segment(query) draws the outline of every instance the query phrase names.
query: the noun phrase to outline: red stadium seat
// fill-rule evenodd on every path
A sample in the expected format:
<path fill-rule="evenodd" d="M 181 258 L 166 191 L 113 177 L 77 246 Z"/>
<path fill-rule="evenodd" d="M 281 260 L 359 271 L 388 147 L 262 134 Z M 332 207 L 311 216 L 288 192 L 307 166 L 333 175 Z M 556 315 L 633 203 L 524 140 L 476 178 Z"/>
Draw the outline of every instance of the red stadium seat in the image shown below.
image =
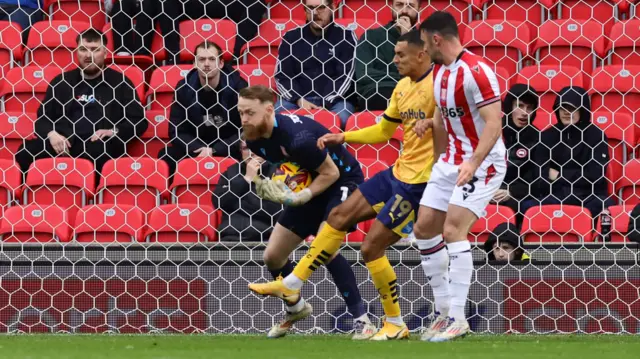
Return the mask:
<path fill-rule="evenodd" d="M 374 19 L 369 19 L 365 18 L 363 19 L 357 19 L 357 21 L 354 19 L 336 19 L 335 22 L 340 25 L 344 27 L 348 30 L 354 31 L 357 38 L 360 39 L 363 34 L 368 30 L 377 28 L 384 25 L 379 23 Z"/>
<path fill-rule="evenodd" d="M 141 69 L 145 70 L 149 68 L 154 65 L 154 60 L 152 56 L 142 55 L 119 55 L 115 54 L 113 34 L 111 23 L 106 23 L 102 30 L 106 37 L 107 41 L 107 50 L 109 50 L 108 61 L 121 65 L 130 65 L 134 64 Z"/>
<path fill-rule="evenodd" d="M 511 208 L 494 204 L 490 204 L 486 209 L 487 214 L 483 217 L 478 219 L 471 228 L 468 238 L 470 242 L 483 243 L 486 241 L 488 237 L 498 225 L 507 222 L 515 225 L 515 213 Z"/>
<path fill-rule="evenodd" d="M 588 73 L 594 69 L 596 65 L 600 63 L 605 54 L 605 38 L 603 35 L 603 25 L 594 21 L 582 20 L 551 20 L 543 23 L 539 28 L 539 36 L 532 49 L 532 51 L 541 65 L 553 65 L 572 66 L 580 69 Z"/>
<path fill-rule="evenodd" d="M 630 214 L 633 209 L 634 205 L 618 205 L 614 206 L 608 207 L 610 213 L 611 219 L 611 223 L 610 242 L 625 242 L 628 231 L 628 227 L 630 218 Z M 601 223 L 601 218 L 599 218 L 597 224 L 596 228 L 596 232 L 599 236 L 602 230 Z"/>
<path fill-rule="evenodd" d="M 240 65 L 236 67 L 240 74 L 242 78 L 248 82 L 249 86 L 256 85 L 263 85 L 269 87 L 274 90 L 276 89 L 274 75 L 275 69 L 275 65 L 264 65 L 249 64 L 245 65 Z"/>
<path fill-rule="evenodd" d="M 128 154 L 133 157 L 144 157 L 146 156 L 156 158 L 160 150 L 164 149 L 170 141 L 168 130 L 169 130 L 169 122 L 168 111 L 161 110 L 157 111 L 152 111 L 150 110 L 145 112 L 145 116 L 149 125 L 146 131 L 141 135 L 139 139 L 134 139 L 127 145 Z"/>
<path fill-rule="evenodd" d="M 558 17 L 561 19 L 584 20 L 592 20 L 604 25 L 605 33 L 609 33 L 619 12 L 626 12 L 629 6 L 626 0 L 563 0 L 558 2 Z"/>
<path fill-rule="evenodd" d="M 179 161 L 176 170 L 170 190 L 172 194 L 173 203 L 182 204 L 199 204 L 213 207 L 212 194 L 221 174 L 225 172 L 227 168 L 238 163 L 232 158 L 213 157 L 207 158 L 189 158 Z"/>
<path fill-rule="evenodd" d="M 534 88 L 540 96 L 540 108 L 550 113 L 553 113 L 553 104 L 560 90 L 567 86 L 578 86 L 587 88 L 584 81 L 583 72 L 577 68 L 568 66 L 547 65 L 549 66 L 531 66 L 523 68 L 518 74 L 514 83 L 527 84 Z"/>
<path fill-rule="evenodd" d="M 95 190 L 95 182 L 94 165 L 90 160 L 65 157 L 56 157 L 36 160 L 31 165 L 27 173 L 23 193 L 23 200 L 25 205 L 34 203 L 41 206 L 54 205 L 67 209 L 72 209 L 71 216 L 79 208 L 88 204 L 89 200 L 93 198 Z"/>
<path fill-rule="evenodd" d="M 356 231 L 347 234 L 346 239 L 346 243 L 360 243 L 365 240 L 366 236 L 369 231 L 374 220 L 368 220 L 363 222 L 358 223 Z"/>
<path fill-rule="evenodd" d="M 332 112 L 325 110 L 307 110 L 299 109 L 289 113 L 300 116 L 308 117 L 320 123 L 328 129 L 333 133 L 337 133 L 341 132 L 340 120 L 338 116 Z M 281 114 L 286 114 L 290 112 L 285 111 Z"/>
<path fill-rule="evenodd" d="M 243 51 L 245 64 L 275 65 L 278 57 L 278 47 L 280 46 L 283 36 L 289 31 L 300 26 L 304 26 L 304 21 L 296 20 L 289 18 L 271 18 L 262 22 L 259 27 L 257 36 L 246 44 Z"/>
<path fill-rule="evenodd" d="M 364 174 L 365 180 L 367 180 L 371 178 L 380 172 L 387 170 L 391 166 L 383 161 L 378 160 L 374 158 L 358 158 L 358 160 L 361 165 L 362 170 Z"/>
<path fill-rule="evenodd" d="M 13 160 L 17 151 L 23 143 L 25 139 L 30 139 L 34 137 L 34 122 L 36 117 L 36 113 L 0 113 L 0 137 L 2 140 L 0 143 L 0 159 Z"/>
<path fill-rule="evenodd" d="M 621 178 L 623 171 L 623 165 L 627 162 L 628 156 L 632 149 L 635 143 L 635 127 L 632 118 L 627 114 L 605 111 L 597 111 L 592 114 L 592 122 L 597 126 L 603 130 L 608 142 L 610 159 L 607 174 L 609 181 L 609 193 L 614 193 L 617 181 Z"/>
<path fill-rule="evenodd" d="M 548 112 L 542 109 L 537 111 L 536 117 L 532 124 L 539 130 L 543 131 L 557 123 L 557 119 L 555 113 Z"/>
<path fill-rule="evenodd" d="M 132 158 L 124 157 L 108 161 L 104 166 L 98 189 L 98 203 L 124 205 L 133 205 L 148 213 L 154 208 L 162 204 L 162 197 L 167 191 L 168 166 L 165 161 L 149 158 Z"/>
<path fill-rule="evenodd" d="M 623 202 L 623 204 L 630 205 L 635 205 L 640 203 L 640 160 L 634 159 L 627 162 L 624 166 L 622 176 L 616 183 L 617 190 L 619 190 L 619 195 Z"/>
<path fill-rule="evenodd" d="M 222 49 L 224 58 L 230 61 L 234 48 L 235 42 L 235 38 L 237 34 L 237 26 L 232 20 L 219 20 L 201 19 L 199 20 L 189 20 L 180 22 L 181 48 L 180 59 L 183 61 L 192 61 L 194 58 L 194 51 L 196 46 L 206 40 L 212 41 L 219 45 Z"/>
<path fill-rule="evenodd" d="M 144 213 L 139 209 L 133 206 L 127 205 L 116 206 L 111 204 L 104 204 L 100 205 L 92 205 L 81 208 L 75 216 L 74 227 L 75 241 L 83 243 L 95 242 L 102 243 L 123 243 L 138 242 L 142 240 L 145 228 L 146 218 Z"/>
<path fill-rule="evenodd" d="M 369 145 L 357 144 L 348 144 L 348 150 L 358 158 L 368 158 L 377 159 L 389 164 L 393 165 L 399 156 L 402 143 L 403 133 L 399 126 L 391 140 L 387 143 L 373 144 Z M 383 112 L 361 112 L 352 115 L 347 122 L 345 131 L 350 131 L 360 129 L 371 126 L 377 123 L 377 117 L 382 116 Z"/>
<path fill-rule="evenodd" d="M 21 32 L 22 30 L 18 24 L 7 21 L 0 21 L 0 78 L 3 78 L 9 70 L 11 68 L 15 66 L 17 62 L 21 62 L 23 50 L 22 43 Z"/>
<path fill-rule="evenodd" d="M 22 174 L 20 168 L 11 160 L 0 159 L 0 209 L 9 206 L 15 202 L 19 193 L 22 180 Z"/>
<path fill-rule="evenodd" d="M 49 18 L 52 20 L 63 20 L 80 21 L 89 23 L 93 28 L 100 29 L 104 26 L 107 16 L 104 10 L 103 2 L 99 0 L 45 0 L 44 8 L 48 10 Z"/>
<path fill-rule="evenodd" d="M 276 1 L 272 1 L 269 10 L 269 16 L 266 18 L 280 18 L 291 19 L 297 21 L 306 21 L 306 13 L 305 8 L 303 3 L 297 0 L 278 0 Z"/>
<path fill-rule="evenodd" d="M 22 113 L 36 113 L 40 107 L 41 101 L 44 97 L 51 81 L 62 72 L 61 68 L 57 66 L 51 66 L 42 68 L 37 66 L 26 66 L 11 69 L 7 75 L 0 91 L 0 96 L 3 100 L 3 109 L 5 112 Z"/>
<path fill-rule="evenodd" d="M 345 0 L 340 9 L 342 13 L 342 18 L 352 21 L 358 21 L 361 19 L 368 19 L 373 20 L 382 25 L 385 25 L 393 19 L 393 11 L 388 0 Z"/>
<path fill-rule="evenodd" d="M 610 41 L 606 49 L 608 55 L 613 65 L 635 65 L 640 63 L 640 51 L 635 50 L 640 47 L 640 19 L 632 19 L 630 20 L 618 22 L 613 25 L 611 32 L 609 36 Z"/>
<path fill-rule="evenodd" d="M 216 229 L 218 225 L 218 221 L 213 208 L 207 206 L 190 204 L 182 204 L 180 205 L 164 205 L 154 209 L 149 218 L 147 231 L 145 235 L 146 242 L 179 243 L 210 242 L 217 242 L 217 236 Z"/>
<path fill-rule="evenodd" d="M 596 69 L 592 76 L 592 80 L 593 84 L 591 90 L 592 109 L 613 112 L 617 114 L 627 114 L 635 118 L 636 126 L 640 126 L 640 113 L 638 113 L 638 104 L 640 100 L 640 84 L 636 84 L 637 80 L 640 80 L 640 66 L 631 66 L 611 65 Z M 640 131 L 636 131 L 636 136 L 640 135 Z"/>
<path fill-rule="evenodd" d="M 494 20 L 487 20 L 483 21 L 474 21 L 467 27 L 462 37 L 465 48 L 491 62 L 496 66 L 504 68 L 509 73 L 516 73 L 522 66 L 523 58 L 528 55 L 528 48 L 531 41 L 529 29 L 526 23 L 513 21 L 509 22 Z"/>
<path fill-rule="evenodd" d="M 519 21 L 526 22 L 529 26 L 531 30 L 532 39 L 536 37 L 538 33 L 538 26 L 550 18 L 550 9 L 556 4 L 558 0 L 520 0 L 516 1 L 510 0 L 479 0 L 485 19 L 504 21 Z"/>
<path fill-rule="evenodd" d="M 423 1 L 420 10 L 420 18 L 423 20 L 436 11 L 447 11 L 457 19 L 458 24 L 468 24 L 473 18 L 474 13 L 480 10 L 477 3 L 477 0 L 432 0 L 430 1 Z"/>
<path fill-rule="evenodd" d="M 151 110 L 158 110 L 169 111 L 171 106 L 173 103 L 177 84 L 193 69 L 193 65 L 177 65 L 173 66 L 165 66 L 157 68 L 153 73 L 151 77 L 146 97 Z"/>
<path fill-rule="evenodd" d="M 123 65 L 109 65 L 108 67 L 120 72 L 129 79 L 132 83 L 140 100 L 143 105 L 146 103 L 145 95 L 146 91 L 145 86 L 145 75 L 143 71 L 138 67 L 133 65 L 129 66 Z"/>
<path fill-rule="evenodd" d="M 25 63 L 30 65 L 47 66 L 53 66 L 68 70 L 77 66 L 77 64 L 74 52 L 77 46 L 76 41 L 77 36 L 85 30 L 91 27 L 89 23 L 83 22 L 57 21 L 41 21 L 33 24 L 29 31 L 25 55 Z"/>
<path fill-rule="evenodd" d="M 592 242 L 592 218 L 588 210 L 579 206 L 563 205 L 542 205 L 544 206 L 530 208 L 524 215 L 524 219 L 521 232 L 524 238 L 524 243 L 531 243 L 550 242 L 555 243 L 588 242 Z"/>
<path fill-rule="evenodd" d="M 11 207 L 4 211 L 4 215 L 0 224 L 0 239 L 4 242 L 17 243 L 27 243 L 68 242 L 70 239 L 71 231 L 70 224 L 67 212 L 62 208 L 54 206 L 48 206 L 44 207 L 33 204 L 32 205 Z"/>

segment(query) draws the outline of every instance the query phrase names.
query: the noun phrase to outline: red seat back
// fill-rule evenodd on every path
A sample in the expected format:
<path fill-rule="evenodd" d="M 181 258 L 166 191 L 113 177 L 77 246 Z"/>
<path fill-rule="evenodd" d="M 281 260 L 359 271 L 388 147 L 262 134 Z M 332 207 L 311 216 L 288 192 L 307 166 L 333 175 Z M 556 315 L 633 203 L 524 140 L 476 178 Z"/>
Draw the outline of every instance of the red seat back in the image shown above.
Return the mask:
<path fill-rule="evenodd" d="M 529 27 L 524 22 L 516 21 L 482 20 L 484 21 L 474 21 L 466 28 L 462 38 L 465 47 L 472 52 L 483 57 L 487 62 L 492 62 L 495 66 L 502 67 L 509 73 L 516 73 L 521 66 L 523 58 L 528 55 L 528 49 L 531 39 Z"/>
<path fill-rule="evenodd" d="M 275 65 L 278 57 L 278 49 L 282 41 L 283 36 L 289 31 L 300 26 L 304 26 L 304 21 L 295 20 L 286 16 L 285 18 L 271 18 L 264 21 L 259 25 L 257 36 L 244 46 L 245 52 L 245 64 Z"/>
<path fill-rule="evenodd" d="M 625 242 L 628 231 L 629 222 L 630 218 L 630 214 L 633 209 L 634 205 L 616 205 L 608 208 L 610 213 L 611 221 L 610 242 Z M 596 233 L 602 233 L 602 228 L 601 217 L 597 221 Z"/>
<path fill-rule="evenodd" d="M 498 225 L 507 222 L 515 225 L 515 214 L 511 208 L 494 204 L 490 204 L 486 209 L 486 215 L 483 217 L 478 219 L 471 228 L 468 238 L 470 242 L 485 243 L 488 237 Z"/>
<path fill-rule="evenodd" d="M 145 75 L 142 69 L 134 65 L 113 65 L 113 64 L 108 67 L 120 72 L 130 80 L 135 89 L 139 99 L 143 105 L 146 103 L 145 95 L 146 91 L 145 84 Z"/>
<path fill-rule="evenodd" d="M 524 215 L 524 219 L 521 232 L 524 237 L 524 243 L 533 243 L 550 242 L 555 243 L 588 242 L 592 241 L 592 219 L 589 211 L 579 206 L 563 205 L 541 205 L 543 206 L 530 208 Z"/>
<path fill-rule="evenodd" d="M 174 203 L 183 204 L 199 204 L 213 207 L 212 198 L 212 194 L 221 174 L 225 172 L 227 168 L 237 163 L 234 159 L 230 158 L 212 157 L 207 158 L 189 158 L 181 160 L 178 164 L 176 170 L 170 190 L 172 194 Z"/>
<path fill-rule="evenodd" d="M 93 28 L 102 29 L 106 21 L 106 15 L 102 1 L 96 0 L 45 0 L 45 9 L 49 9 L 50 20 L 69 20 L 89 23 Z"/>
<path fill-rule="evenodd" d="M 176 243 L 212 242 L 217 241 L 217 236 L 216 229 L 218 226 L 217 217 L 214 212 L 213 208 L 207 206 L 184 204 L 179 205 L 164 205 L 154 209 L 149 218 L 148 227 L 145 237 L 146 241 L 151 242 Z"/>
<path fill-rule="evenodd" d="M 6 207 L 12 204 L 16 198 L 16 196 L 19 192 L 22 181 L 22 174 L 20 168 L 11 160 L 0 159 L 0 207 Z"/>
<path fill-rule="evenodd" d="M 624 204 L 629 205 L 635 205 L 640 203 L 640 160 L 634 159 L 627 162 L 624 166 L 621 178 L 616 182 L 616 186 L 620 193 L 620 197 Z"/>
<path fill-rule="evenodd" d="M 43 243 L 50 242 L 69 242 L 71 230 L 67 212 L 62 208 L 55 206 L 43 206 L 33 205 L 11 207 L 4 211 L 4 215 L 0 224 L 0 236 L 3 242 L 28 243 L 37 242 Z"/>
<path fill-rule="evenodd" d="M 172 104 L 173 104 L 177 85 L 194 67 L 191 65 L 176 65 L 174 66 L 165 66 L 157 68 L 152 74 L 147 95 L 147 101 L 150 105 L 150 110 L 162 110 L 168 113 Z"/>
<path fill-rule="evenodd" d="M 194 51 L 196 46 L 206 40 L 212 41 L 219 45 L 222 49 L 224 58 L 230 61 L 234 48 L 235 42 L 235 38 L 237 34 L 237 26 L 232 20 L 222 20 L 200 19 L 198 20 L 188 20 L 180 22 L 181 47 L 180 58 L 183 61 L 192 61 L 194 58 Z"/>
<path fill-rule="evenodd" d="M 141 241 L 146 221 L 144 213 L 139 209 L 133 206 L 127 205 L 116 206 L 109 204 L 103 204 L 101 205 L 93 205 L 81 208 L 76 214 L 74 223 L 75 227 L 75 241 L 83 243 L 97 242 L 100 243 L 128 243 Z"/>
<path fill-rule="evenodd" d="M 0 95 L 3 99 L 4 112 L 25 113 L 36 113 L 41 105 L 41 101 L 44 97 L 51 81 L 57 76 L 61 74 L 62 69 L 56 66 L 41 67 L 35 66 L 27 66 L 23 67 L 17 67 L 10 70 L 5 78 L 0 91 Z"/>
<path fill-rule="evenodd" d="M 566 86 L 578 86 L 586 88 L 583 76 L 583 72 L 577 68 L 569 66 L 545 65 L 547 66 L 530 66 L 523 68 L 515 79 L 514 83 L 526 84 L 532 86 L 537 91 L 540 96 L 540 108 L 552 114 L 553 110 L 553 104 L 559 92 Z"/>
<path fill-rule="evenodd" d="M 148 124 L 147 130 L 138 138 L 136 138 L 127 144 L 128 154 L 133 157 L 148 157 L 157 158 L 159 152 L 166 147 L 170 140 L 168 131 L 170 124 L 169 125 L 168 111 L 160 110 L 150 110 L 145 112 L 145 116 L 147 120 Z"/>
<path fill-rule="evenodd" d="M 606 49 L 607 53 L 610 53 L 611 65 L 633 65 L 640 64 L 640 52 L 636 50 L 640 45 L 640 19 L 631 19 L 624 21 L 618 22 L 613 25 L 611 32 L 609 36 L 610 41 Z"/>
<path fill-rule="evenodd" d="M 79 34 L 91 27 L 90 23 L 84 22 L 71 22 L 67 20 L 59 21 L 42 21 L 34 23 L 30 28 L 27 43 L 27 51 L 25 54 L 25 60 L 27 64 L 42 66 L 55 66 L 67 70 L 71 69 L 77 66 L 76 59 L 73 52 L 77 47 L 76 39 Z"/>
<path fill-rule="evenodd" d="M 0 143 L 0 159 L 13 160 L 19 148 L 24 142 L 24 140 L 34 138 L 34 125 L 36 114 L 34 113 L 0 113 L 0 136 L 2 140 Z"/>
<path fill-rule="evenodd" d="M 6 75 L 10 68 L 15 67 L 16 62 L 22 62 L 22 55 L 23 51 L 21 33 L 22 30 L 18 24 L 7 21 L 0 21 L 0 78 L 2 78 Z"/>
<path fill-rule="evenodd" d="M 399 156 L 401 148 L 402 130 L 398 129 L 391 140 L 385 143 L 367 145 L 361 144 L 348 144 L 348 150 L 358 158 L 370 158 L 380 160 L 390 165 L 394 164 Z M 377 123 L 377 117 L 381 116 L 384 112 L 360 112 L 352 115 L 347 122 L 345 131 L 351 131 L 368 127 Z"/>
<path fill-rule="evenodd" d="M 247 81 L 249 86 L 258 85 L 262 85 L 270 88 L 276 90 L 274 75 L 275 71 L 275 66 L 262 64 L 258 65 L 254 64 L 250 64 L 246 65 L 240 65 L 236 67 L 239 72 L 241 77 L 246 81 Z"/>

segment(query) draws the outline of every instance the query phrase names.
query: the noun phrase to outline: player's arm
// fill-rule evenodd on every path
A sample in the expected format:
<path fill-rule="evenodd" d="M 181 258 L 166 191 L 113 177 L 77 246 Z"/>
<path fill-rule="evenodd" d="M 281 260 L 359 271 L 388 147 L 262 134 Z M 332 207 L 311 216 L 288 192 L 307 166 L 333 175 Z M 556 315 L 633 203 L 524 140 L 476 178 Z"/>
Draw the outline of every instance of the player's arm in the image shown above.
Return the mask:
<path fill-rule="evenodd" d="M 331 158 L 329 154 L 327 154 L 324 161 L 315 170 L 317 175 L 307 189 L 311 192 L 311 196 L 314 197 L 322 193 L 339 179 L 340 175 L 340 171 L 334 162 Z"/>
<path fill-rule="evenodd" d="M 436 107 L 434 112 L 433 123 L 433 132 L 432 130 L 434 145 L 434 158 L 437 159 L 439 158 L 441 154 L 445 152 L 447 147 L 448 141 L 448 134 L 445 127 L 440 110 L 440 109 Z"/>
<path fill-rule="evenodd" d="M 390 118 L 385 115 L 377 124 L 358 130 L 344 132 L 344 142 L 350 143 L 369 144 L 384 142 L 390 140 L 401 122 L 400 120 Z"/>
<path fill-rule="evenodd" d="M 481 117 L 486 123 L 483 131 L 479 139 L 478 145 L 475 151 L 471 157 L 471 161 L 475 164 L 479 166 L 490 152 L 501 135 L 502 133 L 501 104 L 500 100 L 479 108 L 479 113 Z"/>

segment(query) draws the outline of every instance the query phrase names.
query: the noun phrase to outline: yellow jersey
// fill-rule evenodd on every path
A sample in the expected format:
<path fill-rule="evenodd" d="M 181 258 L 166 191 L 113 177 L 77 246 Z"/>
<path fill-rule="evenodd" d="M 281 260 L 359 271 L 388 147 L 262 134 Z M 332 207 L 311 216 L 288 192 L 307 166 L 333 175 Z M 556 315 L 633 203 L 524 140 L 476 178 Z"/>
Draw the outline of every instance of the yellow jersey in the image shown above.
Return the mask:
<path fill-rule="evenodd" d="M 429 180 L 434 161 L 434 150 L 432 130 L 430 128 L 421 140 L 412 129 L 417 120 L 433 118 L 435 107 L 435 101 L 433 91 L 433 78 L 430 70 L 414 82 L 408 77 L 401 79 L 397 84 L 394 90 L 388 107 L 384 113 L 384 119 L 401 124 L 404 130 L 402 151 L 394 166 L 393 173 L 398 180 L 410 184 L 424 183 Z"/>

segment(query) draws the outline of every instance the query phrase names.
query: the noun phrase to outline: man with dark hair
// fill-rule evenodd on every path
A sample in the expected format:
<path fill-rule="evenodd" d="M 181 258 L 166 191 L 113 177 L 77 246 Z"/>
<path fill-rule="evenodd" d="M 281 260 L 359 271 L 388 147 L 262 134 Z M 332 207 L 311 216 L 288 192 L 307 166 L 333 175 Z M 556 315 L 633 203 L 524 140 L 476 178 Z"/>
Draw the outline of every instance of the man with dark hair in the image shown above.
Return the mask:
<path fill-rule="evenodd" d="M 187 157 L 230 156 L 239 159 L 240 120 L 237 110 L 237 98 L 239 90 L 246 87 L 247 83 L 242 79 L 237 71 L 231 71 L 224 63 L 220 46 L 210 41 L 206 41 L 195 47 L 195 58 L 194 67 L 177 86 L 175 102 L 171 105 L 169 134 L 172 146 L 160 151 L 158 158 L 163 159 L 169 166 L 172 175 L 175 171 L 178 161 Z"/>
<path fill-rule="evenodd" d="M 520 237 L 518 228 L 510 223 L 500 223 L 491 233 L 484 244 L 484 249 L 487 254 L 487 260 L 492 261 L 509 262 L 530 260 L 529 255 L 525 253 L 522 244 L 521 235 Z"/>
<path fill-rule="evenodd" d="M 93 161 L 98 172 L 107 160 L 122 156 L 126 151 L 126 143 L 144 132 L 148 126 L 143 109 L 132 82 L 120 72 L 105 67 L 105 59 L 107 55 L 106 40 L 102 33 L 94 29 L 89 29 L 78 36 L 76 53 L 78 61 L 78 68 L 64 73 L 53 79 L 47 90 L 46 95 L 38 112 L 38 118 L 35 124 L 36 139 L 26 141 L 15 156 L 23 172 L 27 171 L 31 163 L 36 159 L 59 156 L 67 156 L 85 158 Z"/>
<path fill-rule="evenodd" d="M 333 20 L 335 8 L 332 0 L 305 0 L 307 24 L 286 33 L 279 48 L 278 60 L 276 68 L 275 79 L 281 98 L 276 107 L 276 111 L 302 109 L 311 110 L 324 108 L 337 114 L 341 121 L 341 128 L 344 128 L 348 119 L 354 111 L 354 106 L 347 99 L 351 92 L 354 69 L 354 55 L 356 40 L 354 32 L 336 24 Z"/>
<path fill-rule="evenodd" d="M 379 111 L 385 110 L 397 83 L 402 77 L 393 62 L 395 45 L 399 37 L 414 28 L 418 20 L 419 0 L 392 0 L 391 5 L 393 9 L 394 19 L 383 27 L 367 30 L 360 39 L 356 48 L 356 68 L 355 73 L 356 89 L 360 110 Z"/>

